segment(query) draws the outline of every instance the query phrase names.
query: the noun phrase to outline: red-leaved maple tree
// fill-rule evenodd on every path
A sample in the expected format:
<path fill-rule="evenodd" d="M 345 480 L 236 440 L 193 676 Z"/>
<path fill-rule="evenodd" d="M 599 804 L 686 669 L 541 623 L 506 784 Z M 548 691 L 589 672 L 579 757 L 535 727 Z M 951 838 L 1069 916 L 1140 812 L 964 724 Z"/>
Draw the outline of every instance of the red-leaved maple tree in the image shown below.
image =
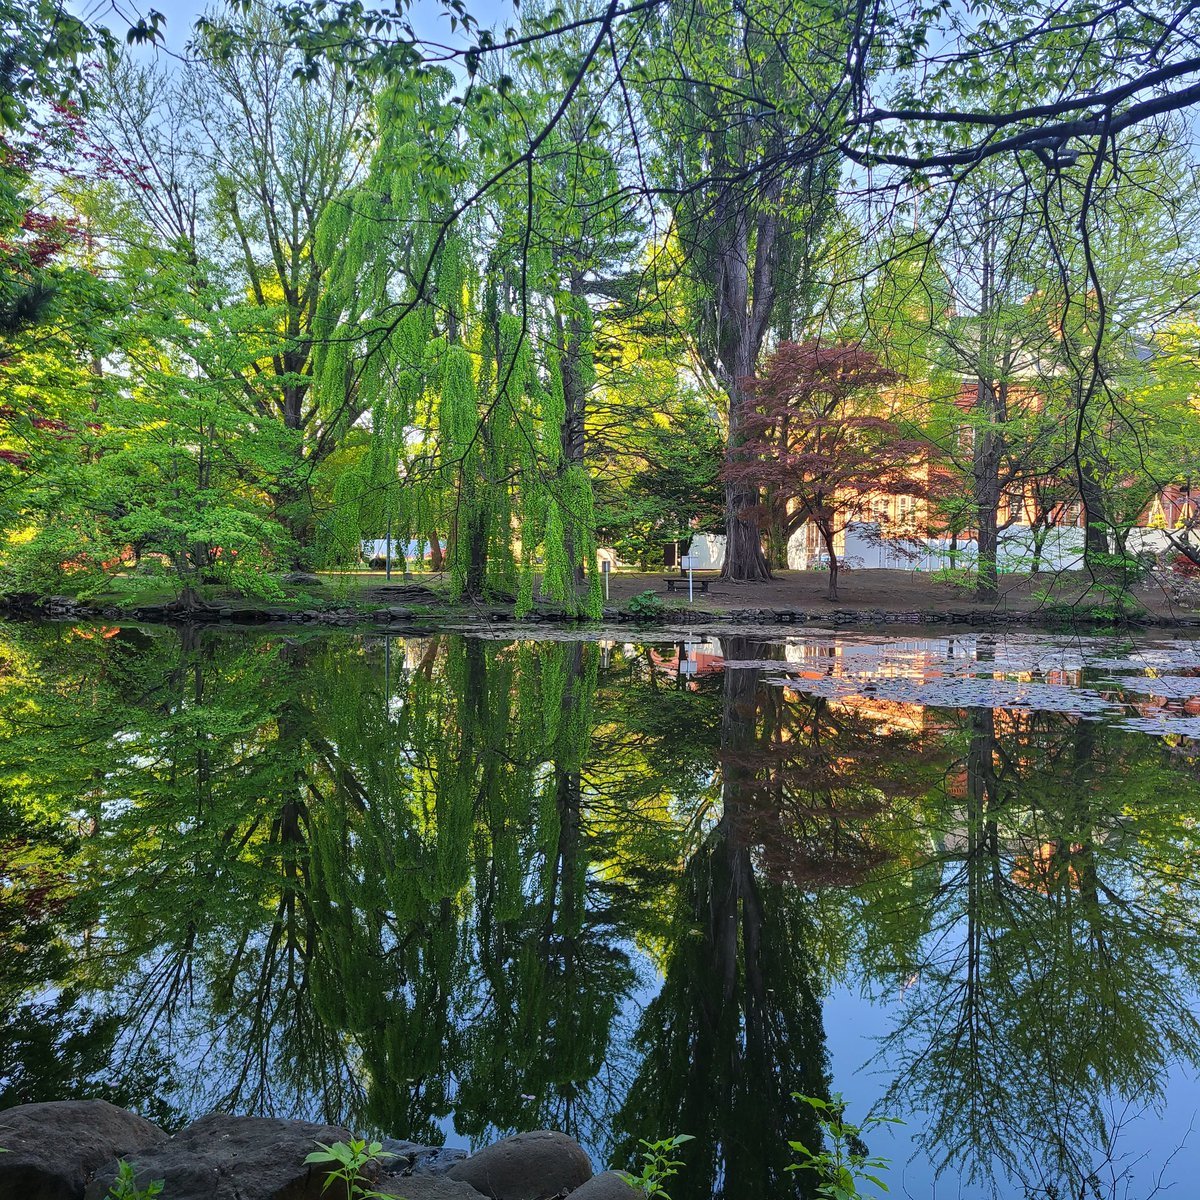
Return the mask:
<path fill-rule="evenodd" d="M 745 442 L 730 451 L 724 469 L 725 479 L 754 482 L 764 493 L 787 538 L 810 520 L 819 532 L 829 560 L 829 600 L 837 600 L 838 562 L 834 538 L 865 506 L 869 497 L 890 494 L 925 495 L 928 489 L 922 468 L 926 447 L 922 440 L 906 435 L 887 413 L 886 390 L 899 382 L 899 376 L 870 351 L 858 345 L 813 343 L 784 342 L 766 362 L 760 376 L 748 382 L 746 407 L 741 411 Z"/>

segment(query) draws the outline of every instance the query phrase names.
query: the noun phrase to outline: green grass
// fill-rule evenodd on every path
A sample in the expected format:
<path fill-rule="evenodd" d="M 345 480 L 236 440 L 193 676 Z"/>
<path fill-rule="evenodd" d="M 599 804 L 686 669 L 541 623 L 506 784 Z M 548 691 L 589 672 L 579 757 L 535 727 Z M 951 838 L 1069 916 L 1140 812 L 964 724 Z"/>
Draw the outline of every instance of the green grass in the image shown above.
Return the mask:
<path fill-rule="evenodd" d="M 318 586 L 285 583 L 281 578 L 275 582 L 280 594 L 273 596 L 250 596 L 224 584 L 202 584 L 195 588 L 201 600 L 210 605 L 233 608 L 242 612 L 281 609 L 296 611 L 352 606 L 370 610 L 387 603 L 387 596 L 371 598 L 370 591 L 389 582 L 383 572 L 323 572 L 318 574 L 323 582 Z M 166 605 L 177 598 L 179 591 L 175 578 L 169 575 L 121 572 L 97 584 L 94 578 L 81 582 L 77 589 L 64 588 L 62 593 L 99 606 L 113 606 L 125 610 Z M 441 595 L 447 591 L 439 576 L 412 574 L 407 582 L 424 586 Z M 406 581 L 395 573 L 390 583 L 399 584 Z"/>

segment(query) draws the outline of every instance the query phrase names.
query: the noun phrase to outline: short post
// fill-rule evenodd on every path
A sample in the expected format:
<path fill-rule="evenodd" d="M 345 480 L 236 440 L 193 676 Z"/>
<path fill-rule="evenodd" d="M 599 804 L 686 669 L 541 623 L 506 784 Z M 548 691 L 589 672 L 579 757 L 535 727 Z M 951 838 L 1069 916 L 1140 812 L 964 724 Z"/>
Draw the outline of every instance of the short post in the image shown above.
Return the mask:
<path fill-rule="evenodd" d="M 687 570 L 689 586 L 689 603 L 694 603 L 693 579 L 694 556 L 686 555 L 681 557 L 681 566 Z"/>
<path fill-rule="evenodd" d="M 608 602 L 609 598 L 609 583 L 612 563 L 608 558 L 601 560 L 600 565 L 604 580 L 605 601 Z"/>

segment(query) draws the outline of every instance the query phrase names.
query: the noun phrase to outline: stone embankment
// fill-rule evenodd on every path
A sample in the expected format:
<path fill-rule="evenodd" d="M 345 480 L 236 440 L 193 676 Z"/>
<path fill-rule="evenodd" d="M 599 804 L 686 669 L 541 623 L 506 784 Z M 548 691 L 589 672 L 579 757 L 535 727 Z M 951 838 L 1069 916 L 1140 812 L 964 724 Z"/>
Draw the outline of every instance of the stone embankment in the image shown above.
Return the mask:
<path fill-rule="evenodd" d="M 212 1114 L 171 1135 L 139 1116 L 102 1101 L 67 1101 L 24 1105 L 0 1111 L 0 1200 L 107 1200 L 121 1160 L 134 1166 L 138 1190 L 161 1179 L 160 1200 L 345 1200 L 345 1189 L 337 1180 L 327 1187 L 326 1168 L 303 1161 L 318 1143 L 350 1142 L 348 1129 L 302 1121 Z M 515 1135 L 475 1151 L 424 1146 L 392 1139 L 381 1139 L 390 1155 L 365 1169 L 361 1186 L 372 1192 L 402 1200 L 639 1200 L 644 1195 L 616 1172 L 596 1173 L 580 1145 L 562 1133 L 544 1130 Z"/>

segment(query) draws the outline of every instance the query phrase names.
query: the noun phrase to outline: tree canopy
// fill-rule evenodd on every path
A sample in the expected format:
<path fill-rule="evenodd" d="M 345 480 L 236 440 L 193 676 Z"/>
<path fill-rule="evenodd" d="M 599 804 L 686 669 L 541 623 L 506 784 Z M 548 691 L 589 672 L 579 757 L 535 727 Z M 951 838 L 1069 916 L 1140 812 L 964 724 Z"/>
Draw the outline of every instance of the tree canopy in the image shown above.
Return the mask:
<path fill-rule="evenodd" d="M 160 560 L 186 605 L 206 579 L 268 593 L 293 568 L 344 567 L 385 538 L 445 575 L 454 598 L 510 598 L 520 613 L 545 600 L 581 617 L 599 615 L 601 545 L 643 565 L 691 533 L 722 533 L 725 577 L 754 581 L 782 565 L 805 508 L 743 422 L 789 343 L 874 356 L 903 388 L 902 412 L 884 397 L 900 464 L 918 442 L 931 470 L 882 488 L 921 501 L 913 537 L 973 541 L 980 599 L 994 599 L 1006 529 L 1028 526 L 1036 567 L 1052 528 L 1079 519 L 1093 573 L 1134 552 L 1130 534 L 1167 494 L 1185 496 L 1174 549 L 1193 555 L 1188 447 L 1196 434 L 1193 363 L 1179 337 L 1196 320 L 1195 163 L 1188 120 L 1197 69 L 1190 12 L 1006 4 L 838 7 L 673 0 L 521 8 L 509 29 L 485 29 L 464 0 L 442 4 L 448 40 L 426 36 L 414 10 L 346 3 L 218 5 L 199 18 L 180 57 L 153 56 L 164 31 L 161 14 L 111 29 L 23 0 L 0 11 L 8 83 L 0 177 L 0 568 L 11 587 L 39 590 Z"/>

